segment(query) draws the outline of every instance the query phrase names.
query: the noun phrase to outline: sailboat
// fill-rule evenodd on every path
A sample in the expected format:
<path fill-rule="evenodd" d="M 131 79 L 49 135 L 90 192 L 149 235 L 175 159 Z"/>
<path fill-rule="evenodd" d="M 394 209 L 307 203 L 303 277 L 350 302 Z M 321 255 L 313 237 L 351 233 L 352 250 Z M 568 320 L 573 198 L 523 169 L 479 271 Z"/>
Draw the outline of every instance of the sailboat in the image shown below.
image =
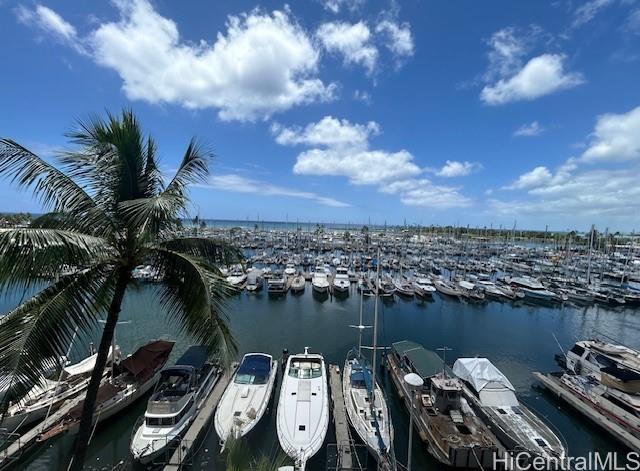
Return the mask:
<path fill-rule="evenodd" d="M 117 364 L 112 365 L 113 370 L 109 379 L 101 383 L 98 391 L 94 415 L 94 423 L 99 423 L 119 413 L 149 391 L 157 383 L 160 376 L 160 371 L 166 363 L 174 345 L 174 341 L 154 340 L 139 348 L 132 354 Z M 42 432 L 37 441 L 42 442 L 64 433 L 74 434 L 78 431 L 84 405 L 83 400 L 74 407 L 57 423 Z"/>
<path fill-rule="evenodd" d="M 96 353 L 75 364 L 64 367 L 58 380 L 44 379 L 36 385 L 20 400 L 9 405 L 8 409 L 0 425 L 10 431 L 32 424 L 41 420 L 49 413 L 58 409 L 65 401 L 86 392 L 97 357 Z M 107 360 L 110 364 L 115 355 L 116 362 L 120 360 L 120 351 L 116 347 L 114 356 L 114 347 L 110 347 Z M 104 375 L 109 374 L 106 369 Z"/>
<path fill-rule="evenodd" d="M 370 326 L 363 326 L 363 294 L 361 290 L 360 311 L 360 320 L 358 326 L 352 326 L 359 330 L 358 348 L 350 351 L 347 355 L 343 371 L 343 393 L 347 414 L 352 427 L 373 455 L 379 461 L 385 457 L 393 459 L 393 428 L 388 407 L 382 389 L 375 379 L 375 371 L 377 343 L 377 319 L 378 305 L 376 296 L 374 312 L 374 329 L 372 353 L 373 361 L 373 368 L 362 354 L 362 331 Z"/>

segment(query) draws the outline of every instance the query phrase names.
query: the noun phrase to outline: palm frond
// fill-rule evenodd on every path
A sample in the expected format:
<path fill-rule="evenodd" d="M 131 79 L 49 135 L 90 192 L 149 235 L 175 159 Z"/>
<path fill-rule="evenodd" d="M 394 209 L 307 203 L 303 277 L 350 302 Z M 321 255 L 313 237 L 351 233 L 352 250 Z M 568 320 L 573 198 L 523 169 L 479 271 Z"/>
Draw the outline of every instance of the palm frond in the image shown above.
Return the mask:
<path fill-rule="evenodd" d="M 97 324 L 98 317 L 106 309 L 112 295 L 114 281 L 113 268 L 108 264 L 98 264 L 90 269 L 70 275 L 64 276 L 3 317 L 0 322 L 0 387 L 7 387 L 11 391 L 4 397 L 21 397 L 34 385 L 40 382 L 47 365 L 58 364 L 61 357 L 65 355 L 76 331 L 81 334 L 91 332 Z"/>
<path fill-rule="evenodd" d="M 160 287 L 160 302 L 168 311 L 170 319 L 178 324 L 180 331 L 187 334 L 196 342 L 208 346 L 211 351 L 217 353 L 222 361 L 227 365 L 231 364 L 237 353 L 237 345 L 226 323 L 227 319 L 225 315 L 226 301 L 232 291 L 225 279 L 217 274 L 206 262 L 190 255 L 156 246 L 148 252 L 162 280 Z"/>
<path fill-rule="evenodd" d="M 192 139 L 189 144 L 181 163 L 175 175 L 168 185 L 165 191 L 184 197 L 186 196 L 186 189 L 189 184 L 205 181 L 209 173 L 209 164 L 212 154 L 204 149 L 195 139 Z"/>
<path fill-rule="evenodd" d="M 0 286 L 32 286 L 45 280 L 50 279 L 65 271 L 74 270 L 92 265 L 113 255 L 111 248 L 104 239 L 76 232 L 54 229 L 24 228 L 0 232 Z"/>
<path fill-rule="evenodd" d="M 27 149 L 10 139 L 0 139 L 0 175 L 10 178 L 12 182 L 23 188 L 32 188 L 34 194 L 44 207 L 57 211 L 65 211 L 77 218 L 93 225 L 95 233 L 108 231 L 110 227 L 110 220 L 100 209 L 88 193 L 68 176 Z"/>
<path fill-rule="evenodd" d="M 205 180 L 208 173 L 209 154 L 203 150 L 196 140 L 191 140 L 182 161 L 174 177 L 163 191 L 154 196 L 150 196 L 129 200 L 122 200 L 118 208 L 125 220 L 139 231 L 157 235 L 162 231 L 174 225 L 179 217 L 185 215 L 186 207 L 188 202 L 187 195 L 187 188 L 189 184 Z M 154 148 L 154 144 L 149 144 L 146 149 Z M 156 168 L 152 166 L 152 171 L 157 172 Z"/>

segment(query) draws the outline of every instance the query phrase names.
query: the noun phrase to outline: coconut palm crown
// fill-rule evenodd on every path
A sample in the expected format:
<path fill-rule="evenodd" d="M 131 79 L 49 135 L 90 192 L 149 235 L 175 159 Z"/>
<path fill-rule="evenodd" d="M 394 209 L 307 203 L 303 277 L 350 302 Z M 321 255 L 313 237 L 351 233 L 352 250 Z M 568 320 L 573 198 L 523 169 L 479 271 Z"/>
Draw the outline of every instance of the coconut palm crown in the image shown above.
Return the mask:
<path fill-rule="evenodd" d="M 181 333 L 187 333 L 194 342 L 206 345 L 227 360 L 235 354 L 236 345 L 226 323 L 225 302 L 229 289 L 218 267 L 238 261 L 242 256 L 236 248 L 216 239 L 179 236 L 180 217 L 186 216 L 188 201 L 187 186 L 207 179 L 210 154 L 193 140 L 189 144 L 174 177 L 168 181 L 160 174 L 154 139 L 144 136 L 139 123 L 131 111 L 124 110 L 120 116 L 108 114 L 106 119 L 94 118 L 81 123 L 67 135 L 74 150 L 58 153 L 54 166 L 10 139 L 0 139 L 0 174 L 20 187 L 29 188 L 48 212 L 33 221 L 29 227 L 0 231 L 0 291 L 7 289 L 42 290 L 0 319 L 0 386 L 11 389 L 4 397 L 20 397 L 41 379 L 43 370 L 63 357 L 76 334 L 95 332 L 99 320 L 106 316 L 95 367 L 88 387 L 70 469 L 81 469 L 90 435 L 97 394 L 125 292 L 133 280 L 132 272 L 137 265 L 151 264 L 158 274 L 158 302 Z"/>

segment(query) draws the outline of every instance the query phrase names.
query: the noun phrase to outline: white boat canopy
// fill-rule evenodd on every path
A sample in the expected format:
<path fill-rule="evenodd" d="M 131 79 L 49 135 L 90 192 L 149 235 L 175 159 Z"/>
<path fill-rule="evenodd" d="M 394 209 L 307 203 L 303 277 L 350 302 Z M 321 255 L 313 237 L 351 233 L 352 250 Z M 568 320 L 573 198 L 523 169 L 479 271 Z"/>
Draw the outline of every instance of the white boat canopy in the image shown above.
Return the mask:
<path fill-rule="evenodd" d="M 78 363 L 65 367 L 64 371 L 67 377 L 72 377 L 78 375 L 82 375 L 90 373 L 94 369 L 97 358 L 97 353 L 84 359 Z M 112 356 L 113 350 L 110 346 L 108 354 L 108 362 L 112 360 Z"/>
<path fill-rule="evenodd" d="M 483 405 L 487 407 L 517 407 L 519 403 L 514 393 L 515 389 L 508 379 L 486 358 L 460 358 L 453 364 L 453 373 L 457 376 L 471 385 L 478 394 Z"/>

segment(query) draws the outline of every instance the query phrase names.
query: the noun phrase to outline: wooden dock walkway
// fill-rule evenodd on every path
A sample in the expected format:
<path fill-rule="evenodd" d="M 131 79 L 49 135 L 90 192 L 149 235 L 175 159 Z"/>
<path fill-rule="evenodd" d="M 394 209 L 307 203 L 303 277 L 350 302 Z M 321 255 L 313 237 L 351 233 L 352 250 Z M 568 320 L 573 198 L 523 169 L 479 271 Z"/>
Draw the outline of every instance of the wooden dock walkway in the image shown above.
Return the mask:
<path fill-rule="evenodd" d="M 164 467 L 164 471 L 176 471 L 182 469 L 186 459 L 192 452 L 194 445 L 198 442 L 203 431 L 212 419 L 215 409 L 223 394 L 234 372 L 234 369 L 230 369 L 219 378 L 211 393 L 204 403 L 185 435 L 169 460 Z"/>
<path fill-rule="evenodd" d="M 338 469 L 349 470 L 353 470 L 351 443 L 349 432 L 349 425 L 344 401 L 340 368 L 336 365 L 330 365 L 329 368 L 331 392 L 332 406 L 335 429 L 338 454 Z"/>
<path fill-rule="evenodd" d="M 555 394 L 596 424 L 603 428 L 619 441 L 633 450 L 640 451 L 640 439 L 629 432 L 619 424 L 606 416 L 600 413 L 568 389 L 564 387 L 558 378 L 551 375 L 534 372 L 533 376 L 543 384 L 547 389 Z"/>
<path fill-rule="evenodd" d="M 46 430 L 57 423 L 72 409 L 85 399 L 83 394 L 64 402 L 61 407 L 56 410 L 43 422 L 39 422 L 32 428 L 23 434 L 19 434 L 19 438 L 15 440 L 12 444 L 0 452 L 0 469 L 4 469 L 12 464 L 28 449 L 35 444 L 42 430 Z"/>

